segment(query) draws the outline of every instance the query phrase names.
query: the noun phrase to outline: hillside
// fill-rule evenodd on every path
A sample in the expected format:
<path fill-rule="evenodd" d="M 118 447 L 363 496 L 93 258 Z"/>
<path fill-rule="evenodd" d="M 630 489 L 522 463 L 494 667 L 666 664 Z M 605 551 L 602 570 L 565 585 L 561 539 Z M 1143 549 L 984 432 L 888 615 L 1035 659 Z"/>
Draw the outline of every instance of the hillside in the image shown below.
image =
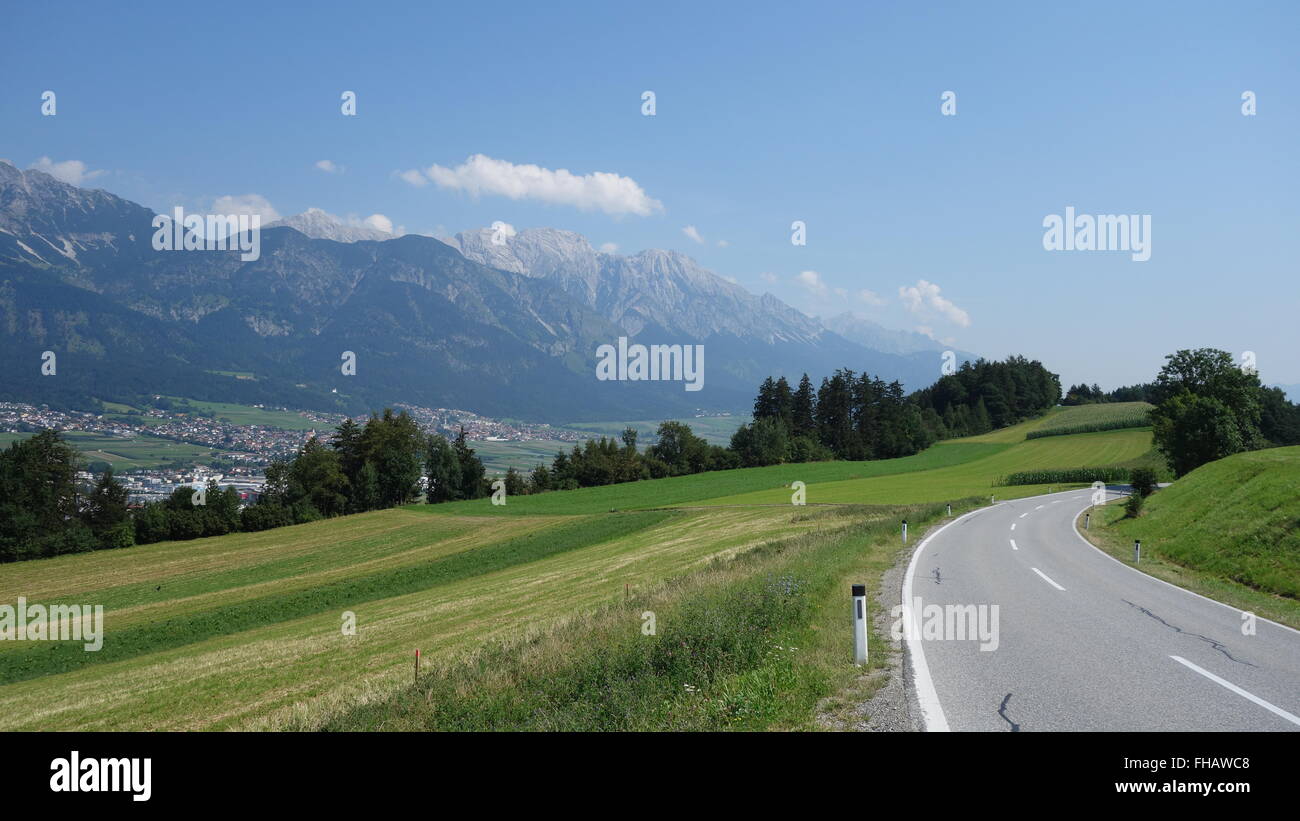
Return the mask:
<path fill-rule="evenodd" d="M 101 603 L 107 608 L 107 639 L 100 653 L 85 653 L 75 641 L 36 648 L 0 642 L 0 697 L 10 708 L 0 718 L 1 729 L 205 729 L 314 726 L 390 698 L 409 682 L 413 650 L 421 648 L 428 663 L 452 665 L 491 642 L 545 635 L 621 604 L 625 596 L 659 597 L 664 613 L 690 610 L 695 583 L 747 584 L 750 577 L 799 573 L 821 585 L 806 609 L 781 613 L 797 647 L 830 641 L 823 663 L 806 673 L 817 686 L 796 691 L 800 699 L 812 698 L 848 675 L 834 649 L 843 636 L 813 629 L 814 621 L 839 606 L 844 572 L 875 580 L 894 560 L 898 516 L 907 516 L 920 529 L 952 501 L 955 513 L 986 502 L 991 475 L 1083 452 L 1122 458 L 1150 448 L 1146 431 L 1117 431 L 1025 441 L 1023 436 L 1043 419 L 968 441 L 947 442 L 907 459 L 772 466 L 511 498 L 503 508 L 484 500 L 441 505 L 418 505 L 264 531 L 59 557 L 7 566 L 0 578 L 0 600 Z M 810 507 L 791 508 L 788 483 L 806 481 Z M 344 612 L 356 613 L 358 634 L 348 637 L 339 631 Z M 818 501 L 864 502 L 883 504 L 813 507 Z M 1011 496 L 1042 492 L 1028 486 L 996 491 Z M 343 726 L 374 726 L 361 716 Z M 721 577 L 700 571 L 730 566 Z"/>
<path fill-rule="evenodd" d="M 1294 604 L 1300 597 L 1300 447 L 1286 447 L 1240 453 L 1202 466 L 1147 499 L 1140 518 L 1124 518 L 1119 505 L 1109 506 L 1103 519 L 1105 541 L 1125 558 L 1131 559 L 1133 540 L 1142 539 L 1144 569 L 1155 573 L 1161 560 L 1186 570 L 1215 587 L 1215 597 L 1223 597 L 1223 581 L 1270 596 L 1288 599 Z"/>

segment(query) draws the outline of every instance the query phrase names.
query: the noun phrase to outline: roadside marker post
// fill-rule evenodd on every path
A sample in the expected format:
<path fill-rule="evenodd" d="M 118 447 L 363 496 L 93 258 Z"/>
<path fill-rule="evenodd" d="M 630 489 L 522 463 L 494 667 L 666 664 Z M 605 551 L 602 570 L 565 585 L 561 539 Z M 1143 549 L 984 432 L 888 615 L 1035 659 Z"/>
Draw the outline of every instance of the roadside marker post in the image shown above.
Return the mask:
<path fill-rule="evenodd" d="M 1085 514 L 1085 530 L 1089 530 L 1090 522 L 1090 512 Z"/>
<path fill-rule="evenodd" d="M 991 505 L 996 503 L 995 500 L 995 496 L 992 496 L 991 494 Z"/>
<path fill-rule="evenodd" d="M 1135 564 L 1140 563 L 1141 540 L 1135 540 L 1134 550 L 1135 552 Z"/>
<path fill-rule="evenodd" d="M 902 539 L 903 544 L 906 545 L 907 541 L 907 536 L 908 524 L 906 519 L 903 519 L 901 527 Z"/>
<path fill-rule="evenodd" d="M 951 503 L 948 503 L 946 507 L 946 515 L 951 517 L 952 511 Z"/>
<path fill-rule="evenodd" d="M 868 658 L 867 643 L 867 633 L 865 620 L 866 612 L 866 600 L 865 585 L 855 584 L 852 589 L 854 628 L 854 663 L 858 666 L 865 666 Z"/>

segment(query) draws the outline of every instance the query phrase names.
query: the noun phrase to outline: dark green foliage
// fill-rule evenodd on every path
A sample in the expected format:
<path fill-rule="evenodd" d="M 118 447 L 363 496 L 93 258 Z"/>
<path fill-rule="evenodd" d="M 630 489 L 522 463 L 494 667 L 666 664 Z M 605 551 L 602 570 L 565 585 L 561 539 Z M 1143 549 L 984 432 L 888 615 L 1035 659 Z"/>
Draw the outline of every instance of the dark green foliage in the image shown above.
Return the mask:
<path fill-rule="evenodd" d="M 1143 494 L 1135 492 L 1129 495 L 1125 503 L 1125 514 L 1127 518 L 1136 518 L 1141 515 L 1142 510 L 1145 497 Z"/>
<path fill-rule="evenodd" d="M 1129 482 L 1135 494 L 1145 498 L 1155 492 L 1157 488 L 1157 477 L 1155 471 L 1149 468 L 1135 468 L 1130 471 Z"/>
<path fill-rule="evenodd" d="M 1042 469 L 1016 472 L 997 479 L 992 486 L 1028 485 L 1072 483 L 1090 483 L 1096 481 L 1111 483 L 1128 482 L 1132 468 L 1116 466 L 1088 467 L 1049 469 Z"/>

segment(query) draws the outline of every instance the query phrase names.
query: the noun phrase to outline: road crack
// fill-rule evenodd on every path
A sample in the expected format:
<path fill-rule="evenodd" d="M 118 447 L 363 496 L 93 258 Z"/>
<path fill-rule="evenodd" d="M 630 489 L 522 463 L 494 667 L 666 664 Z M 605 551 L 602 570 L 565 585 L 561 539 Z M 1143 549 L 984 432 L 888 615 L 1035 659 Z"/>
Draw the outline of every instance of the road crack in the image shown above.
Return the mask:
<path fill-rule="evenodd" d="M 1198 639 L 1211 645 L 1211 647 L 1221 653 L 1231 661 L 1248 666 L 1257 667 L 1253 663 L 1234 657 L 1223 643 L 1203 635 L 1186 631 L 1181 628 L 1166 621 L 1148 609 L 1127 600 L 1122 600 L 1128 605 L 1180 634 Z"/>

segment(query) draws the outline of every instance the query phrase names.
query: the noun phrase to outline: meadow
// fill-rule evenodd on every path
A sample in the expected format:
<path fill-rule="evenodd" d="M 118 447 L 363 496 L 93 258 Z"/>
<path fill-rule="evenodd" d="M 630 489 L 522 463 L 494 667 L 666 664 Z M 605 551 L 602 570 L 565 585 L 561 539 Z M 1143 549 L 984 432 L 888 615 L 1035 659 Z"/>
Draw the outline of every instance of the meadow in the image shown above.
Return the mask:
<path fill-rule="evenodd" d="M 61 432 L 62 438 L 79 451 L 88 463 L 101 461 L 109 463 L 115 471 L 152 468 L 178 461 L 189 463 L 202 463 L 221 456 L 225 451 L 143 434 L 128 438 L 112 436 L 106 434 L 78 431 Z M 31 433 L 0 433 L 0 446 L 29 437 Z"/>
<path fill-rule="evenodd" d="M 875 587 L 900 550 L 896 520 L 907 516 L 918 532 L 951 502 L 955 514 L 998 496 L 1042 492 L 1039 487 L 993 488 L 992 481 L 1009 470 L 1134 459 L 1150 450 L 1150 432 L 1125 430 L 1026 440 L 1026 434 L 1053 414 L 980 437 L 946 442 L 906 459 L 773 466 L 510 498 L 500 507 L 485 499 L 442 505 L 421 504 L 254 533 L 149 545 L 0 566 L 0 601 L 101 604 L 106 608 L 104 649 L 86 654 L 79 644 L 0 642 L 0 729 L 180 729 L 813 728 L 813 715 L 839 700 L 848 710 L 883 681 L 889 641 L 873 634 L 877 660 L 866 678 L 844 658 L 843 590 L 856 581 Z M 642 614 L 658 615 L 662 642 L 642 641 Z M 807 483 L 808 507 L 791 506 L 789 483 Z M 421 649 L 427 676 L 413 685 L 415 649 Z M 343 630 L 352 613 L 356 634 Z"/>

